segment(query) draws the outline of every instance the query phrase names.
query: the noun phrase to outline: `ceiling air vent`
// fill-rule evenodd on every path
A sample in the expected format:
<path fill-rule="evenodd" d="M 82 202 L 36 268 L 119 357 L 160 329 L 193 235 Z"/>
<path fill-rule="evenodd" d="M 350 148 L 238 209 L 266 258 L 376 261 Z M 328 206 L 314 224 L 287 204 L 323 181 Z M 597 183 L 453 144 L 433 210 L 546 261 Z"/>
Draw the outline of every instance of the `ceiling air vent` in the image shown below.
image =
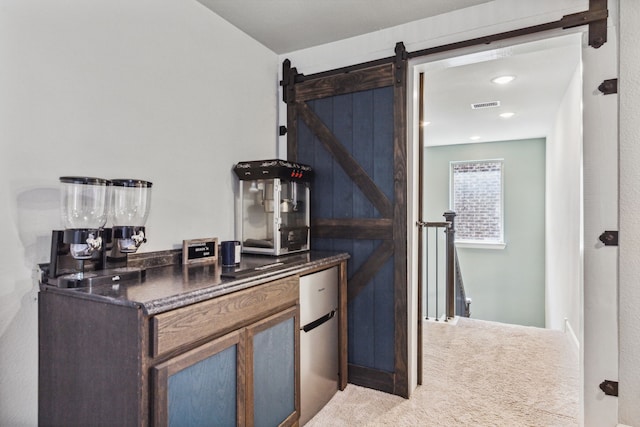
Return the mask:
<path fill-rule="evenodd" d="M 500 105 L 500 101 L 490 101 L 488 102 L 484 102 L 471 104 L 471 108 L 475 110 L 476 109 L 492 108 L 499 107 Z"/>

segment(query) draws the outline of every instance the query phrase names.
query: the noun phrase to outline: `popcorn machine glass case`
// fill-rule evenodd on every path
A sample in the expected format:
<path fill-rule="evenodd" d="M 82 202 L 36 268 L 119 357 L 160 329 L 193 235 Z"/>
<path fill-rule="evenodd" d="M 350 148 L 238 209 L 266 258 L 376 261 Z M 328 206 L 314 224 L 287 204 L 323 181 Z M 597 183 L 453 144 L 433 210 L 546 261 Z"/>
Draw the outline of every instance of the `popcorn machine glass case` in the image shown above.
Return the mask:
<path fill-rule="evenodd" d="M 238 220 L 241 230 L 242 252 L 277 256 L 285 254 L 309 250 L 310 230 L 309 202 L 310 198 L 310 182 L 313 177 L 313 171 L 310 166 L 279 160 L 239 162 L 234 169 L 240 180 L 240 191 L 241 207 L 238 213 Z"/>

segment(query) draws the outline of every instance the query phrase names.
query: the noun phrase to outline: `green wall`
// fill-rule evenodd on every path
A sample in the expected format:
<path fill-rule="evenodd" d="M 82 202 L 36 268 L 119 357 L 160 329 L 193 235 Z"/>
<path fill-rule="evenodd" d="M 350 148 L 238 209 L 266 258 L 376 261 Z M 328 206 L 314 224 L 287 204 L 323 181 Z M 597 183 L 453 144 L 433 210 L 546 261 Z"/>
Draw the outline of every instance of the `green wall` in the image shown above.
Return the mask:
<path fill-rule="evenodd" d="M 504 159 L 503 172 L 504 190 L 504 232 L 506 247 L 502 249 L 474 248 L 458 248 L 459 261 L 467 295 L 472 299 L 471 314 L 473 318 L 507 323 L 541 327 L 545 327 L 545 265 L 544 261 L 545 229 L 545 138 L 431 147 L 425 148 L 425 212 L 427 221 L 442 221 L 442 213 L 449 208 L 449 162 L 465 160 Z"/>

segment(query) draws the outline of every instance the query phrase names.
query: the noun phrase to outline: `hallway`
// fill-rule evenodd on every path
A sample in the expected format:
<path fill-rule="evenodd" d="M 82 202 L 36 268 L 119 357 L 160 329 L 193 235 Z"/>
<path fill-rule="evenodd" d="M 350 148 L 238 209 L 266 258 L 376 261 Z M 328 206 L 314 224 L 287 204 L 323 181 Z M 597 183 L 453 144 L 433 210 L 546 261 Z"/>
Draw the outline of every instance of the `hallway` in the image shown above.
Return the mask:
<path fill-rule="evenodd" d="M 579 386 L 578 351 L 563 332 L 552 330 L 503 324 L 460 317 L 456 326 L 431 322 L 425 324 L 424 380 L 409 400 L 350 384 L 344 392 L 338 392 L 325 408 L 306 426 L 522 426 L 577 426 L 579 411 Z"/>

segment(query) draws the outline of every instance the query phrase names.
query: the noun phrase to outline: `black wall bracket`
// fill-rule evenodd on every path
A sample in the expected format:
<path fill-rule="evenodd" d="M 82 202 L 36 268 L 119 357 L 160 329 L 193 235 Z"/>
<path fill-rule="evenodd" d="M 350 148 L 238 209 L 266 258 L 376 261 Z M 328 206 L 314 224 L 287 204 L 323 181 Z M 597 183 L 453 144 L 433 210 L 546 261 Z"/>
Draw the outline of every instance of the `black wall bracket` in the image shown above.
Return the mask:
<path fill-rule="evenodd" d="M 294 87 L 295 82 L 296 84 L 296 79 L 299 74 L 297 73 L 297 69 L 291 67 L 291 61 L 288 59 L 284 59 L 282 67 L 282 79 L 279 85 L 283 87 L 283 102 L 288 103 L 289 101 L 293 101 Z"/>
<path fill-rule="evenodd" d="M 599 20 L 589 23 L 589 45 L 596 49 L 599 48 L 607 42 L 607 18 L 602 20 Z M 589 0 L 589 11 L 599 12 L 606 11 L 608 16 L 608 0 Z"/>
<path fill-rule="evenodd" d="M 604 94 L 605 95 L 615 94 L 618 93 L 618 80 L 617 78 L 615 79 L 611 79 L 605 80 L 598 86 L 598 90 Z"/>
<path fill-rule="evenodd" d="M 599 240 L 606 246 L 618 246 L 619 237 L 619 233 L 617 230 L 613 231 L 609 230 L 604 232 L 599 236 Z"/>
<path fill-rule="evenodd" d="M 599 386 L 599 387 L 606 395 L 618 397 L 618 383 L 617 381 L 605 380 Z"/>
<path fill-rule="evenodd" d="M 287 134 L 287 127 L 282 125 L 280 126 L 279 127 L 279 135 L 282 136 L 283 136 Z"/>
<path fill-rule="evenodd" d="M 395 48 L 395 64 L 396 68 L 395 71 L 396 85 L 400 85 L 404 81 L 406 77 L 406 73 L 405 66 L 407 62 L 408 56 L 405 46 L 403 42 L 397 42 Z"/>

